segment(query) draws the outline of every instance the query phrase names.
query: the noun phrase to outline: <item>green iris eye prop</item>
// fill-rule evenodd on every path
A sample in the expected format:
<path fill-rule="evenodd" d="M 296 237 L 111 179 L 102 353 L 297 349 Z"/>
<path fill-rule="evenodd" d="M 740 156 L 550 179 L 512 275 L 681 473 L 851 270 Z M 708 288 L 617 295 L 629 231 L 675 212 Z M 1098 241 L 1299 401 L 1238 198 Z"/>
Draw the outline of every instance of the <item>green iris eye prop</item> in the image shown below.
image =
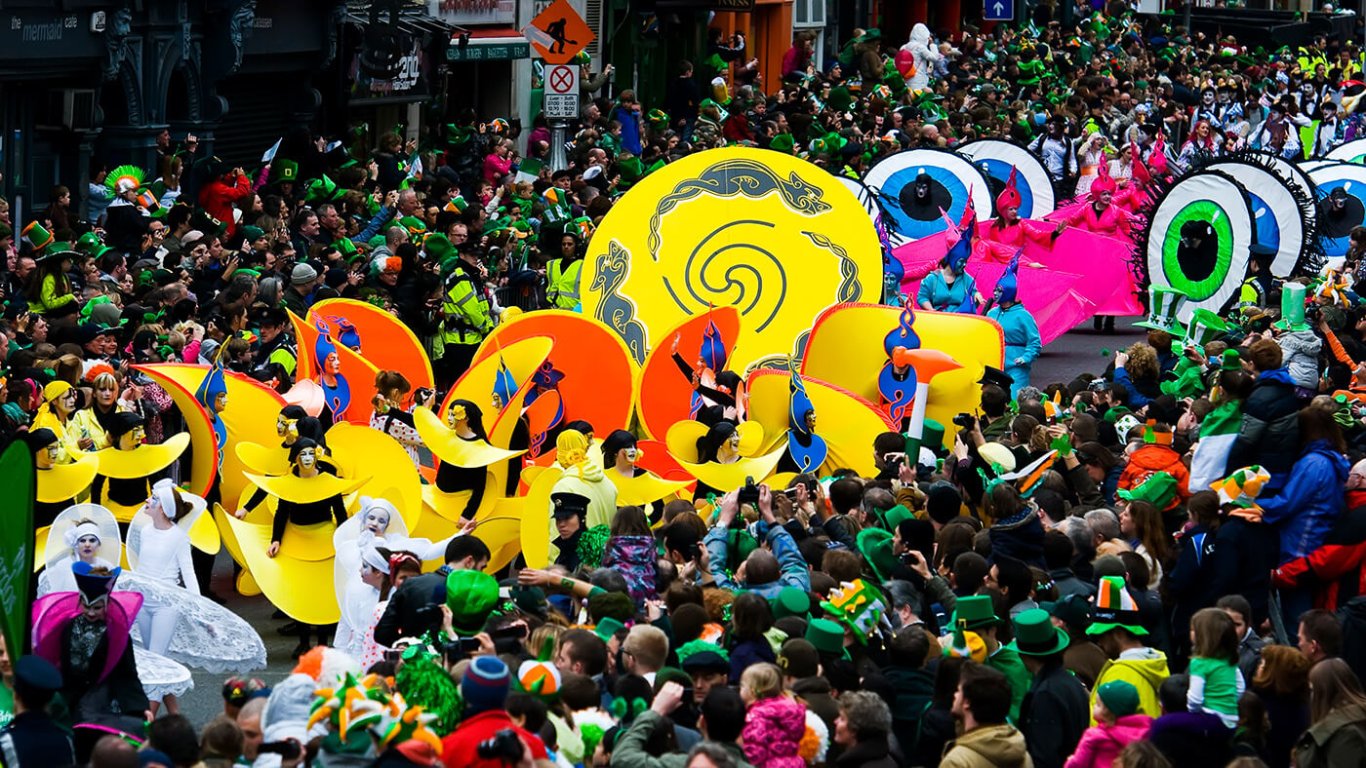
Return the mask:
<path fill-rule="evenodd" d="M 1247 190 L 1231 176 L 1218 171 L 1205 170 L 1180 180 L 1160 198 L 1151 216 L 1151 226 L 1141 247 L 1151 285 L 1172 287 L 1190 298 L 1183 306 L 1181 321 L 1185 322 L 1196 307 L 1218 312 L 1246 276 L 1250 249 L 1254 242 L 1254 219 Z"/>

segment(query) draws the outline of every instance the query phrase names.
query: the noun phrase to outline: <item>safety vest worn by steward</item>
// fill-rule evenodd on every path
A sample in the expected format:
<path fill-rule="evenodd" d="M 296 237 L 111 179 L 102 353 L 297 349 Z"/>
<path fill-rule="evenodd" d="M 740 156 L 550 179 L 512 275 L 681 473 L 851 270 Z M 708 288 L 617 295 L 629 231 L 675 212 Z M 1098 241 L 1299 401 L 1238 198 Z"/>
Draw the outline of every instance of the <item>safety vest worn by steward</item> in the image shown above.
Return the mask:
<path fill-rule="evenodd" d="M 456 265 L 446 281 L 446 291 L 442 308 L 445 316 L 441 325 L 440 337 L 443 344 L 478 344 L 492 328 L 489 301 L 481 286 L 471 276 L 464 265 Z"/>
<path fill-rule="evenodd" d="M 548 277 L 547 298 L 555 308 L 574 310 L 580 304 L 579 282 L 583 263 L 583 259 L 576 259 L 565 266 L 563 258 L 550 261 L 547 266 Z"/>

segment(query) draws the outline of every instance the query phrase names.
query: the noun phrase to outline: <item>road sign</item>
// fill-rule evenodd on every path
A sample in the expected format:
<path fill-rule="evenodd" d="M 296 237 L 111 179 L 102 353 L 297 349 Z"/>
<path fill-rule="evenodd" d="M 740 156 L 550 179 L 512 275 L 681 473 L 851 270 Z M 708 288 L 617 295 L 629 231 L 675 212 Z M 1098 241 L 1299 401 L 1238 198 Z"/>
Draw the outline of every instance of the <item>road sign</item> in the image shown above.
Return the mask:
<path fill-rule="evenodd" d="M 544 116 L 549 119 L 576 119 L 579 115 L 579 67 L 574 64 L 556 64 L 545 67 L 544 92 Z"/>
<path fill-rule="evenodd" d="M 983 0 L 984 4 L 983 17 L 983 21 L 1012 21 L 1015 17 L 1015 0 Z"/>
<path fill-rule="evenodd" d="M 551 64 L 568 64 L 595 39 L 595 34 L 573 7 L 568 0 L 556 0 L 550 6 L 535 16 L 523 32 L 538 55 Z"/>

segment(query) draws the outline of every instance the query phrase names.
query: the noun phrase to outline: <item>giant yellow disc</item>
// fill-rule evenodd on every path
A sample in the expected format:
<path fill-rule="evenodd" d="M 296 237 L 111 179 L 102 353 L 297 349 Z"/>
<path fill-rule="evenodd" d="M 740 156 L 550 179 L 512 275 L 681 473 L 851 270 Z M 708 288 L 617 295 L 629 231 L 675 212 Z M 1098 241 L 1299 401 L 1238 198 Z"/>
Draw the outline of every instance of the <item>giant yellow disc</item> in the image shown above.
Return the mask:
<path fill-rule="evenodd" d="M 742 316 L 739 338 L 725 340 L 733 346 L 729 369 L 742 370 L 759 362 L 778 362 L 799 354 L 815 318 L 828 307 L 845 302 L 878 299 L 882 281 L 880 246 L 868 215 L 852 193 L 826 171 L 797 158 L 771 151 L 734 147 L 692 154 L 646 177 L 614 206 L 591 239 L 580 285 L 583 313 L 611 327 L 624 341 L 637 363 L 643 363 L 648 348 L 670 343 L 664 334 L 688 317 L 704 313 L 710 305 L 736 307 Z"/>

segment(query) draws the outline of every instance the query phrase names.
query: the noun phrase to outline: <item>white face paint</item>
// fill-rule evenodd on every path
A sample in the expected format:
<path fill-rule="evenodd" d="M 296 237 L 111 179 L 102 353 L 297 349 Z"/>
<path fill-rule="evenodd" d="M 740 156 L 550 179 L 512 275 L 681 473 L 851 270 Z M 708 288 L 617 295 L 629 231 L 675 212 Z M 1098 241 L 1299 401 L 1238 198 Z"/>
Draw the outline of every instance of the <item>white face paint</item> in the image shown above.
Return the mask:
<path fill-rule="evenodd" d="M 48 457 L 50 461 L 55 462 L 58 460 L 60 453 L 60 448 L 59 443 L 53 443 L 45 449 Z"/>
<path fill-rule="evenodd" d="M 76 546 L 76 552 L 79 559 L 88 562 L 97 554 L 100 546 L 100 539 L 93 535 L 88 534 L 78 538 Z"/>
<path fill-rule="evenodd" d="M 732 433 L 728 439 L 729 444 L 732 449 L 738 451 L 741 442 L 741 438 L 737 430 L 737 432 Z"/>
<path fill-rule="evenodd" d="M 383 534 L 386 530 L 390 522 L 389 512 L 379 507 L 375 507 L 367 510 L 364 519 L 364 528 L 377 535 Z"/>
<path fill-rule="evenodd" d="M 625 449 L 623 451 L 624 456 L 627 461 L 633 464 L 637 461 L 639 454 L 638 448 L 633 446 Z"/>
<path fill-rule="evenodd" d="M 316 457 L 314 448 L 304 448 L 299 451 L 297 459 L 298 463 L 301 467 L 310 469 L 314 467 L 316 463 Z"/>

